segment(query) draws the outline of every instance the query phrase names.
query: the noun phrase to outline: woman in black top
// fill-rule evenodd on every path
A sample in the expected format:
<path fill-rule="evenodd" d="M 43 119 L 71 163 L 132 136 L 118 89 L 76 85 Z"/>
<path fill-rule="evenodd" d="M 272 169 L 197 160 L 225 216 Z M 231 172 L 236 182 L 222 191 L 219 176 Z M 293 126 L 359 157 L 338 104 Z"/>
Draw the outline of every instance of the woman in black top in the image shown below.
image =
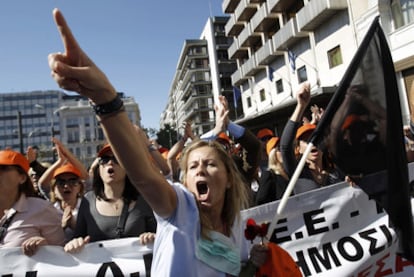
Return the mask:
<path fill-rule="evenodd" d="M 310 101 L 310 87 L 309 83 L 303 83 L 297 93 L 297 104 L 295 109 L 284 129 L 281 138 L 280 147 L 282 155 L 284 168 L 290 178 L 293 175 L 301 156 L 307 147 L 307 142 L 316 126 L 312 124 L 301 124 L 304 113 Z M 330 162 L 328 158 L 321 150 L 314 146 L 306 160 L 306 164 L 302 171 L 293 191 L 296 194 L 320 188 L 329 185 L 337 183 L 345 180 L 345 176 Z"/>
<path fill-rule="evenodd" d="M 65 251 L 70 252 L 76 252 L 81 250 L 86 243 L 96 241 L 120 238 L 125 237 L 138 237 L 141 235 L 148 236 L 148 233 L 152 233 L 152 240 L 155 236 L 156 226 L 156 221 L 151 208 L 131 183 L 125 171 L 118 163 L 109 145 L 107 143 L 98 154 L 98 165 L 94 168 L 93 181 L 93 190 L 85 194 L 79 209 L 74 237 L 75 238 L 65 245 Z M 122 218 L 126 218 L 125 222 Z"/>

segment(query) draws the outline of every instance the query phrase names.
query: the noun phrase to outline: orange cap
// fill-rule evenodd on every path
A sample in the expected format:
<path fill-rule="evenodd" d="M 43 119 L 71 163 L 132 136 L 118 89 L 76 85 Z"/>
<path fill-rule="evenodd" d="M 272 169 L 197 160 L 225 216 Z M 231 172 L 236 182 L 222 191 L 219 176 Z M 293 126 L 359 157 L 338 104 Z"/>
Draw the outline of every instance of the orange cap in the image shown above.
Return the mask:
<path fill-rule="evenodd" d="M 104 145 L 98 153 L 97 157 L 98 155 L 98 157 L 102 157 L 104 154 L 110 151 L 112 151 L 110 144 L 109 145 L 108 143 Z"/>
<path fill-rule="evenodd" d="M 67 163 L 62 166 L 59 167 L 54 171 L 53 178 L 55 178 L 59 175 L 65 173 L 70 173 L 75 175 L 78 177 L 82 176 L 81 175 L 80 170 L 77 169 L 74 165 L 70 163 Z"/>
<path fill-rule="evenodd" d="M 359 116 L 355 114 L 351 114 L 347 116 L 344 121 L 341 127 L 342 130 L 345 130 L 349 128 L 354 122 L 359 121 L 360 121 L 360 116 Z"/>
<path fill-rule="evenodd" d="M 312 124 L 305 124 L 303 125 L 299 128 L 298 129 L 296 135 L 296 139 L 298 139 L 304 134 L 310 131 L 313 131 L 316 127 L 316 125 Z"/>
<path fill-rule="evenodd" d="M 166 150 L 165 151 L 161 153 L 162 157 L 166 160 L 168 159 L 168 155 L 169 151 L 168 149 Z"/>
<path fill-rule="evenodd" d="M 271 130 L 267 128 L 262 128 L 264 129 L 260 129 L 257 134 L 256 137 L 260 139 L 265 138 L 263 137 L 269 136 L 273 137 L 274 136 L 274 132 Z"/>
<path fill-rule="evenodd" d="M 279 137 L 272 137 L 266 144 L 266 149 L 267 155 L 269 155 L 272 149 L 276 147 L 279 142 Z"/>
<path fill-rule="evenodd" d="M 217 139 L 221 139 L 226 141 L 226 142 L 230 144 L 231 141 L 229 137 L 223 132 L 221 132 L 217 137 Z"/>
<path fill-rule="evenodd" d="M 169 149 L 165 147 L 162 147 L 158 148 L 158 150 L 162 155 L 164 152 L 168 152 L 166 153 L 168 154 Z"/>
<path fill-rule="evenodd" d="M 3 150 L 1 151 L 0 152 L 0 165 L 15 165 L 19 166 L 26 172 L 28 172 L 30 168 L 29 161 L 23 155 L 18 152 L 17 152 L 10 150 Z"/>

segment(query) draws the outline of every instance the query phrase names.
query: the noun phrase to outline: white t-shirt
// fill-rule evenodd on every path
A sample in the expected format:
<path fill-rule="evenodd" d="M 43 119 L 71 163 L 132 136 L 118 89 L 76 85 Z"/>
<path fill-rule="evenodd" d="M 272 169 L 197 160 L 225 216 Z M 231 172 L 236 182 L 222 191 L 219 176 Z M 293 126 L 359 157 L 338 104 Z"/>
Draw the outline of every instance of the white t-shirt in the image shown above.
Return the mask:
<path fill-rule="evenodd" d="M 153 251 L 154 255 L 152 265 L 151 276 L 225 276 L 225 273 L 218 271 L 197 259 L 195 254 L 198 241 L 200 237 L 200 225 L 199 214 L 196 201 L 192 193 L 187 190 L 182 184 L 176 183 L 171 184 L 177 193 L 177 208 L 174 214 L 170 218 L 164 219 L 156 215 L 157 223 L 157 233 Z M 244 232 L 239 224 L 235 224 L 238 228 L 233 227 L 232 238 L 234 244 L 240 246 L 241 260 L 247 260 L 248 249 L 247 245 L 247 241 L 244 237 Z"/>

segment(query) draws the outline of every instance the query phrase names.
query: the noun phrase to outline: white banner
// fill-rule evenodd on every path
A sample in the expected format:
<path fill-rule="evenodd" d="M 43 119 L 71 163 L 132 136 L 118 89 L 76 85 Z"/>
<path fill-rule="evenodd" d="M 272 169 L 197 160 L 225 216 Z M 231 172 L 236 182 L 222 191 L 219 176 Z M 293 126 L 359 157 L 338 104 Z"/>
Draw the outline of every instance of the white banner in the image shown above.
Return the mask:
<path fill-rule="evenodd" d="M 388 217 L 376 204 L 374 200 L 369 200 L 367 195 L 360 189 L 351 187 L 346 182 L 296 196 L 289 199 L 283 215 L 278 218 L 270 240 L 277 243 L 288 252 L 301 269 L 303 276 L 414 276 L 414 264 L 395 255 L 396 245 L 396 236 L 394 230 L 388 227 Z M 243 212 L 243 221 L 252 218 L 258 223 L 269 222 L 273 219 L 279 202 L 273 202 Z"/>
<path fill-rule="evenodd" d="M 40 277 L 47 276 L 61 277 L 86 276 L 115 276 L 120 277 L 125 276 L 138 277 L 149 276 L 152 249 L 146 246 L 139 245 L 138 238 L 126 238 L 124 239 L 103 241 L 88 244 L 80 253 L 72 255 L 65 253 L 62 247 L 52 246 L 48 246 L 40 247 L 36 254 L 31 257 L 23 256 L 21 248 L 16 248 L 0 249 L 0 276 L 14 277 L 27 276 L 36 276 Z"/>
<path fill-rule="evenodd" d="M 364 192 L 345 183 L 291 197 L 288 202 L 283 215 L 278 220 L 271 239 L 287 250 L 300 267 L 304 276 L 414 276 L 414 264 L 396 256 L 396 238 L 394 230 L 388 227 L 388 217 Z M 149 276 L 151 248 L 139 244 L 136 238 L 89 243 L 81 253 L 72 255 L 65 253 L 61 247 L 49 246 L 41 247 L 34 256 L 28 257 L 22 254 L 20 248 L 0 249 L 0 276 L 119 276 Z M 279 202 L 273 202 L 241 212 L 243 220 L 252 218 L 258 223 L 272 220 Z"/>

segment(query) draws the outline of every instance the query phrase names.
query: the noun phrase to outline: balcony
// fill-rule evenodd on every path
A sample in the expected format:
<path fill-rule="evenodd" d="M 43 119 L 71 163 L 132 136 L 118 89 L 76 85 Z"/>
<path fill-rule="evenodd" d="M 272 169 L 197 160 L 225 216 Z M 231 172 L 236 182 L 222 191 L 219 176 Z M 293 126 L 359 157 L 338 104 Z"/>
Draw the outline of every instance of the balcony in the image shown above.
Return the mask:
<path fill-rule="evenodd" d="M 253 3 L 249 3 L 252 1 L 246 0 L 241 0 L 234 12 L 236 18 L 238 22 L 248 22 L 252 18 L 256 11 L 259 6 L 259 4 Z"/>
<path fill-rule="evenodd" d="M 253 54 L 241 67 L 243 74 L 244 72 L 245 77 L 253 77 L 255 74 L 259 69 L 257 66 L 256 59 L 255 61 L 255 57 Z"/>
<path fill-rule="evenodd" d="M 241 0 L 223 0 L 222 5 L 222 10 L 226 13 L 228 14 L 233 13 L 240 1 Z"/>
<path fill-rule="evenodd" d="M 236 59 L 241 59 L 245 57 L 247 57 L 247 49 L 240 48 L 237 39 L 234 39 L 233 42 L 228 49 L 228 53 L 229 59 L 235 60 Z"/>
<path fill-rule="evenodd" d="M 307 32 L 299 32 L 297 26 L 296 18 L 292 18 L 274 35 L 272 39 L 273 41 L 274 49 L 280 51 L 285 51 L 293 44 L 300 39 L 307 36 Z"/>
<path fill-rule="evenodd" d="M 241 83 L 247 78 L 243 77 L 242 72 L 242 68 L 238 68 L 231 76 L 231 81 L 234 86 L 237 86 L 241 84 Z"/>
<path fill-rule="evenodd" d="M 252 32 L 250 23 L 248 23 L 244 29 L 240 34 L 238 38 L 238 40 L 240 47 L 251 47 L 257 44 L 261 39 L 260 34 L 254 33 Z"/>
<path fill-rule="evenodd" d="M 280 13 L 285 11 L 292 5 L 292 1 L 290 0 L 269 0 L 267 1 L 270 12 L 275 13 Z"/>
<path fill-rule="evenodd" d="M 225 26 L 225 32 L 226 36 L 230 37 L 234 37 L 238 36 L 243 29 L 244 27 L 244 23 L 236 21 L 235 16 L 236 15 L 232 14 L 229 19 Z"/>
<path fill-rule="evenodd" d="M 252 18 L 250 22 L 251 26 L 251 29 L 255 32 L 265 32 L 273 26 L 276 26 L 278 23 L 278 19 L 274 14 L 270 14 L 269 11 L 267 3 L 264 3 Z"/>
<path fill-rule="evenodd" d="M 312 0 L 299 11 L 296 16 L 297 22 L 298 30 L 305 31 L 313 31 L 324 22 L 333 16 L 339 11 L 342 10 L 347 9 L 347 0 Z"/>
<path fill-rule="evenodd" d="M 273 42 L 270 38 L 255 54 L 255 57 L 258 65 L 267 65 L 271 63 L 275 58 L 278 55 L 282 55 L 285 53 L 282 51 L 275 51 L 274 49 Z"/>

